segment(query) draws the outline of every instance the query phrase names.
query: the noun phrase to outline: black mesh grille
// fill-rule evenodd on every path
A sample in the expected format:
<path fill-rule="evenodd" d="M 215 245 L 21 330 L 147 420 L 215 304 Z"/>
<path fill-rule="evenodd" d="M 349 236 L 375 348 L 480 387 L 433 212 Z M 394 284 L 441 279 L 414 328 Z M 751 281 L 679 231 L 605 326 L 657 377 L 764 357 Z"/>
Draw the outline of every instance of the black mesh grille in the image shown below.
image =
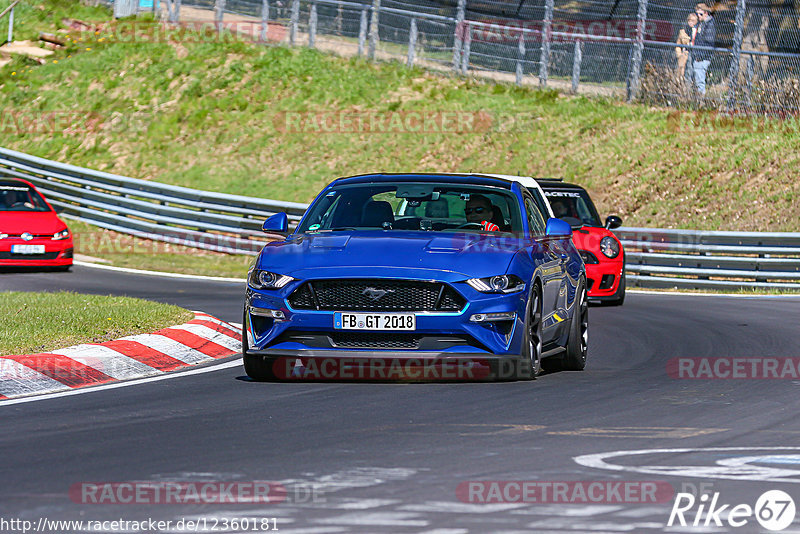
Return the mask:
<path fill-rule="evenodd" d="M 465 300 L 453 288 L 443 283 L 401 280 L 323 280 L 306 283 L 289 296 L 289 304 L 296 309 L 316 309 L 332 311 L 458 311 L 464 308 Z"/>
<path fill-rule="evenodd" d="M 303 284 L 301 287 L 294 291 L 290 297 L 290 304 L 296 309 L 316 309 L 316 307 L 310 290 L 308 284 Z"/>
<path fill-rule="evenodd" d="M 343 332 L 331 334 L 331 340 L 335 346 L 345 348 L 368 348 L 391 349 L 414 349 L 418 348 L 421 336 L 415 335 L 391 333 L 368 333 Z"/>
<path fill-rule="evenodd" d="M 12 260 L 47 260 L 56 259 L 59 253 L 58 251 L 54 252 L 48 252 L 41 254 L 13 254 L 8 251 L 3 251 L 5 252 L 0 252 L 0 259 Z"/>

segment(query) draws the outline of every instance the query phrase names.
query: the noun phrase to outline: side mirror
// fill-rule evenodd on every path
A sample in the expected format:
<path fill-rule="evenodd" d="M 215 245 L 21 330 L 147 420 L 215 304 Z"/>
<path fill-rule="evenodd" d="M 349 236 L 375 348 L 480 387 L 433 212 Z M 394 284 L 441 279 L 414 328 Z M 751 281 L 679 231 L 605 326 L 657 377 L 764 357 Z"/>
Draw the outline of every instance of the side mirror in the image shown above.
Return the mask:
<path fill-rule="evenodd" d="M 265 232 L 272 232 L 282 234 L 288 233 L 288 217 L 286 213 L 281 212 L 271 216 L 265 220 L 262 229 Z"/>
<path fill-rule="evenodd" d="M 572 228 L 569 223 L 557 218 L 549 218 L 546 225 L 545 235 L 549 237 L 567 238 L 572 236 Z"/>
<path fill-rule="evenodd" d="M 606 218 L 605 224 L 605 228 L 610 230 L 618 228 L 622 225 L 622 220 L 619 216 L 611 215 Z"/>

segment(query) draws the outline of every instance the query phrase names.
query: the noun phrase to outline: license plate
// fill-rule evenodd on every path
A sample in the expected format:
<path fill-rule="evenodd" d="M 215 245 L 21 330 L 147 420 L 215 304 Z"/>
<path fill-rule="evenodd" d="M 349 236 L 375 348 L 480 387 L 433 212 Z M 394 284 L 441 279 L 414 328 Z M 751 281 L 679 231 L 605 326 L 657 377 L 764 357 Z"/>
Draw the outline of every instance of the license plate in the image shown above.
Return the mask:
<path fill-rule="evenodd" d="M 353 330 L 388 331 L 414 331 L 416 327 L 416 316 L 413 314 L 394 314 L 356 313 L 336 312 L 334 315 L 334 329 Z"/>
<path fill-rule="evenodd" d="M 45 245 L 29 245 L 21 244 L 19 245 L 12 245 L 11 250 L 12 254 L 45 254 Z"/>

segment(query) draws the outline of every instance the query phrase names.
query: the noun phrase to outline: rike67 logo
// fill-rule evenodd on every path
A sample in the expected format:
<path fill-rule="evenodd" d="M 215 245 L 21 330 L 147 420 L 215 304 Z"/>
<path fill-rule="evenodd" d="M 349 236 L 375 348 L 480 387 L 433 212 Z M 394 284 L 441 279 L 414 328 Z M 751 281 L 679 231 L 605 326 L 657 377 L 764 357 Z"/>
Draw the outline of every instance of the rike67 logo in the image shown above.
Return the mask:
<path fill-rule="evenodd" d="M 765 529 L 772 531 L 780 531 L 786 529 L 794 520 L 796 512 L 795 504 L 791 496 L 780 490 L 771 490 L 762 494 L 756 501 L 754 507 L 747 504 L 723 504 L 719 502 L 720 493 L 716 492 L 711 496 L 704 494 L 697 498 L 692 493 L 677 493 L 667 525 L 669 528 L 675 524 L 685 527 L 689 526 L 706 528 L 727 526 L 738 528 L 746 525 L 754 519 Z"/>

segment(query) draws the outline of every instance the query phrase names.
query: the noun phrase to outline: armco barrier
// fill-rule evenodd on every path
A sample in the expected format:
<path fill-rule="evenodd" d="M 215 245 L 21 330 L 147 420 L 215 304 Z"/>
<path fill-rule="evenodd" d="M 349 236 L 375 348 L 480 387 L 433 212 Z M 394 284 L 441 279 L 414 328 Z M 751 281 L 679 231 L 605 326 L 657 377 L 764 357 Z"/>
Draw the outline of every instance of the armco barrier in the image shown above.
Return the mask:
<path fill-rule="evenodd" d="M 625 249 L 627 280 L 629 285 L 648 288 L 724 289 L 800 289 L 800 233 L 729 232 L 639 228 L 620 228 L 616 232 Z"/>
<path fill-rule="evenodd" d="M 25 179 L 33 183 L 65 217 L 84 221 L 108 229 L 141 237 L 229 253 L 256 254 L 264 244 L 266 236 L 260 230 L 265 218 L 277 212 L 287 212 L 291 223 L 297 224 L 307 205 L 205 191 L 131 178 L 56 162 L 0 147 L 0 175 Z"/>
<path fill-rule="evenodd" d="M 287 212 L 292 223 L 297 223 L 308 205 L 203 191 L 115 175 L 60 163 L 14 151 L 0 147 L 0 175 L 23 178 L 35 183 L 53 205 L 59 208 L 66 216 L 119 232 L 141 237 L 236 254 L 257 254 L 267 237 L 260 230 L 264 219 L 275 212 Z M 644 288 L 731 289 L 743 288 L 800 290 L 800 233 L 722 232 L 628 227 L 615 230 L 624 245 L 628 286 Z"/>

